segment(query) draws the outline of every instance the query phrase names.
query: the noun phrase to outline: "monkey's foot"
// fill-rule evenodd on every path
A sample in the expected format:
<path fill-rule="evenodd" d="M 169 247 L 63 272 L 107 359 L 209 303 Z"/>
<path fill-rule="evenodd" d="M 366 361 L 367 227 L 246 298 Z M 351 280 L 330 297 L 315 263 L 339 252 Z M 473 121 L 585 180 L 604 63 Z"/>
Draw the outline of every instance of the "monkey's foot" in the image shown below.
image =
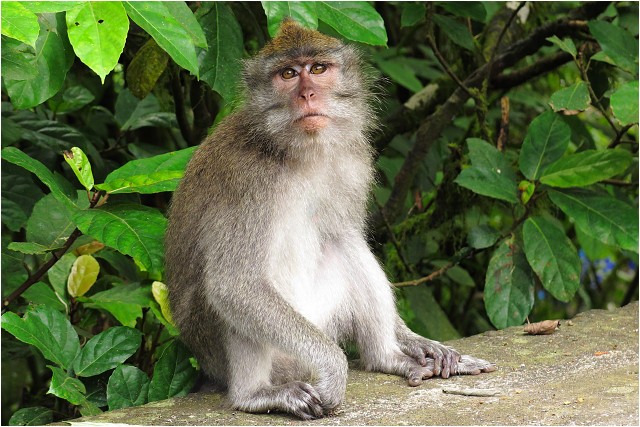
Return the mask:
<path fill-rule="evenodd" d="M 237 397 L 233 399 L 233 406 L 241 411 L 260 413 L 272 411 L 281 411 L 290 413 L 304 420 L 310 420 L 322 417 L 324 414 L 321 400 L 319 395 L 315 389 L 310 385 L 303 382 L 296 381 L 277 386 L 269 386 L 262 389 L 245 398 Z"/>
<path fill-rule="evenodd" d="M 477 375 L 481 373 L 486 373 L 495 371 L 497 368 L 494 363 L 489 362 L 485 360 L 477 358 L 467 355 L 462 355 L 461 359 L 457 362 L 457 369 L 451 375 Z"/>

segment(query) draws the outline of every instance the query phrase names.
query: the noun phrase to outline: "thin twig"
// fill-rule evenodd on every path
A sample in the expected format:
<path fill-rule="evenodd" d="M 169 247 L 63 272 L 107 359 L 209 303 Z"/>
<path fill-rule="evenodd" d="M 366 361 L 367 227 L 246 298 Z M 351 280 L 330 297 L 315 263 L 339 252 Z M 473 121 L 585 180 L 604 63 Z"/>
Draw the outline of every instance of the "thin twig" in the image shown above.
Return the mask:
<path fill-rule="evenodd" d="M 70 235 L 60 249 L 52 253 L 52 257 L 45 263 L 34 273 L 27 278 L 21 285 L 21 286 L 8 296 L 2 303 L 2 314 L 6 311 L 8 306 L 17 298 L 39 280 L 51 267 L 57 263 L 82 233 L 77 227 Z M 99 191 L 94 194 L 91 200 L 89 208 L 94 208 L 98 203 L 103 192 Z"/>

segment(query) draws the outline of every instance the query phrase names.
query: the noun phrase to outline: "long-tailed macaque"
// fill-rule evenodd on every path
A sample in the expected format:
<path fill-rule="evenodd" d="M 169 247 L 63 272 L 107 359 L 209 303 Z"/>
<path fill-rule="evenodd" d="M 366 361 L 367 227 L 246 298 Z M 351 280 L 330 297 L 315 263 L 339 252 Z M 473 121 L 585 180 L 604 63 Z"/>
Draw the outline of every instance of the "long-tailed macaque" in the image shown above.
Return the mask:
<path fill-rule="evenodd" d="M 345 398 L 347 359 L 339 344 L 355 342 L 365 369 L 404 376 L 413 387 L 429 377 L 487 372 L 495 369 L 490 362 L 460 354 L 446 346 L 413 333 L 398 316 L 390 283 L 365 241 L 365 221 L 368 192 L 372 184 L 373 162 L 368 137 L 376 123 L 371 109 L 372 93 L 356 50 L 338 40 L 285 19 L 278 34 L 253 58 L 244 62 L 244 105 L 225 119 L 197 150 L 171 203 L 166 244 L 166 273 L 172 311 L 183 341 L 192 350 L 207 376 L 226 388 L 233 407 L 250 412 L 285 411 L 307 420 L 331 413 Z"/>

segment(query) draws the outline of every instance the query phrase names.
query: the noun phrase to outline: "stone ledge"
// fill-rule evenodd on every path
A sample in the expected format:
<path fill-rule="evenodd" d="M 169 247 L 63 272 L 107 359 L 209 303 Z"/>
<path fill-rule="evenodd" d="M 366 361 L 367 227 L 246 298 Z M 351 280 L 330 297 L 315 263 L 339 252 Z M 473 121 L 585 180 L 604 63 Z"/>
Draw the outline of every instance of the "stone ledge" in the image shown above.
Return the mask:
<path fill-rule="evenodd" d="M 525 336 L 520 326 L 448 342 L 459 351 L 496 362 L 499 370 L 488 374 L 428 380 L 421 387 L 409 388 L 401 377 L 350 370 L 345 403 L 335 416 L 307 422 L 279 414 L 248 414 L 227 409 L 222 395 L 200 393 L 78 419 L 73 422 L 149 425 L 570 425 L 639 425 L 638 386 L 638 302 L 612 311 L 594 310 L 579 314 L 569 325 L 566 321 L 553 335 Z M 492 397 L 474 397 L 442 393 L 442 387 L 456 388 L 499 389 L 500 395 Z"/>

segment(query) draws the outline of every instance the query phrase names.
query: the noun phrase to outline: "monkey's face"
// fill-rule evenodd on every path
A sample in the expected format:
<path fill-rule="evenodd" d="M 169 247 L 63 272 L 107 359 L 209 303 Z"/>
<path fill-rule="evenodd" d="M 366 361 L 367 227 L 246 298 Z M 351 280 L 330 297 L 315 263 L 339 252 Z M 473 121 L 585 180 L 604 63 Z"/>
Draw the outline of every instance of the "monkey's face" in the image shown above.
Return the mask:
<path fill-rule="evenodd" d="M 290 124 L 308 134 L 315 134 L 330 125 L 331 119 L 330 100 L 333 89 L 337 86 L 338 72 L 337 66 L 331 63 L 317 61 L 311 58 L 301 58 L 280 69 L 273 77 L 272 83 L 277 94 L 290 111 Z"/>

